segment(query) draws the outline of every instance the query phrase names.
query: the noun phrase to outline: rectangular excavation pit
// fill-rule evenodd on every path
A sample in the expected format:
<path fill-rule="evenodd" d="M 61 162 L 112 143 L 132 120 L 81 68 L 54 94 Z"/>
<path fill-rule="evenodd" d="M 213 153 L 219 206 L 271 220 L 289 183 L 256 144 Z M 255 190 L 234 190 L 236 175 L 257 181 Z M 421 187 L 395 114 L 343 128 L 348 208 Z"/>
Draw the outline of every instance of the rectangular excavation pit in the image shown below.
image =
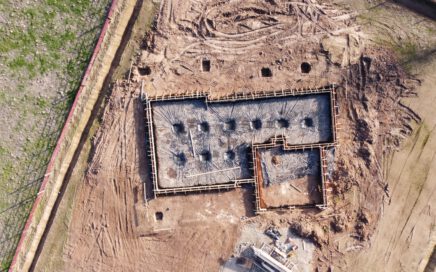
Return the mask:
<path fill-rule="evenodd" d="M 254 167 L 253 146 L 268 143 L 273 139 L 283 139 L 287 146 L 319 148 L 325 146 L 333 146 L 336 140 L 335 125 L 335 103 L 334 86 L 313 90 L 287 91 L 264 93 L 239 93 L 219 99 L 212 99 L 204 94 L 199 94 L 146 98 L 145 105 L 148 134 L 151 173 L 155 196 L 177 193 L 233 189 L 245 183 L 254 184 L 257 177 Z M 323 197 L 314 197 L 313 201 L 308 201 L 307 205 L 322 201 Z M 304 205 L 303 200 L 294 203 Z M 282 202 L 279 206 L 288 205 Z"/>
<path fill-rule="evenodd" d="M 257 149 L 260 161 L 260 170 L 262 177 L 257 185 L 262 187 L 261 192 L 261 196 L 267 209 L 298 206 L 313 206 L 323 204 L 322 186 L 321 165 L 320 148 L 301 150 L 286 150 L 282 145 L 270 148 L 262 149 Z"/>
<path fill-rule="evenodd" d="M 208 59 L 203 59 L 202 62 L 202 71 L 205 72 L 210 72 L 211 68 L 211 61 Z"/>

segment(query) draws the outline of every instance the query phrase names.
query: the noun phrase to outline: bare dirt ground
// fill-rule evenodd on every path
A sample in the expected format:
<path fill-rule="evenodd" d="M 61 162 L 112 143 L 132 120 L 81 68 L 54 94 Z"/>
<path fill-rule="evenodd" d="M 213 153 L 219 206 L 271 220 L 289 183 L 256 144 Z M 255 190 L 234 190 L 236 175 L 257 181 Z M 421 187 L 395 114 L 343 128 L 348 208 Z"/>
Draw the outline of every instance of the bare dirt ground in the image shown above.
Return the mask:
<path fill-rule="evenodd" d="M 122 88 L 115 88 L 104 116 L 102 125 L 94 140 L 96 146 L 88 172 L 77 192 L 67 241 L 63 249 L 62 256 L 64 262 L 63 271 L 142 271 L 145 267 L 149 271 L 171 271 L 176 267 L 182 271 L 192 271 L 217 270 L 221 259 L 228 258 L 237 235 L 238 224 L 252 209 L 246 196 L 241 190 L 218 194 L 182 196 L 158 199 L 145 206 L 143 200 L 143 182 L 147 175 L 146 170 L 144 132 L 142 108 L 138 92 L 129 92 Z M 156 221 L 156 212 L 162 212 L 163 216 L 162 220 Z M 186 259 L 191 254 L 197 258 Z M 210 248 L 218 249 L 210 252 Z"/>
<path fill-rule="evenodd" d="M 321 182 L 319 177 L 315 176 L 305 176 L 305 177 L 288 181 L 288 182 L 274 184 L 270 186 L 262 188 L 263 195 L 263 199 L 268 207 L 277 207 L 289 205 L 300 205 L 317 204 L 322 203 L 321 194 L 319 191 L 318 187 Z"/>
<path fill-rule="evenodd" d="M 367 271 L 379 267 L 384 267 L 389 271 L 421 271 L 426 266 L 428 255 L 432 253 L 436 240 L 435 224 L 436 212 L 433 204 L 436 200 L 434 193 L 436 188 L 434 176 L 436 167 L 435 152 L 436 148 L 434 139 L 435 135 L 435 109 L 434 104 L 436 97 L 433 87 L 436 82 L 434 74 L 428 74 L 435 69 L 435 57 L 421 72 L 420 77 L 423 81 L 419 91 L 419 97 L 405 100 L 405 104 L 421 116 L 422 120 L 415 132 L 405 143 L 401 151 L 392 155 L 388 159 L 385 175 L 391 189 L 389 198 L 384 201 L 383 214 L 368 248 L 349 259 L 355 271 Z"/>
<path fill-rule="evenodd" d="M 420 115 L 421 121 L 414 126 L 415 132 L 405 141 L 400 150 L 385 157 L 382 166 L 385 178 L 389 185 L 391 195 L 384 202 L 383 214 L 369 245 L 362 251 L 347 258 L 353 270 L 358 271 L 374 270 L 383 266 L 387 271 L 424 271 L 430 254 L 435 255 L 434 248 L 436 239 L 435 224 L 434 192 L 436 187 L 434 178 L 435 160 L 434 130 L 435 124 L 434 109 L 435 95 L 434 88 L 436 81 L 435 71 L 436 59 L 434 54 L 436 46 L 436 42 L 434 34 L 435 24 L 424 17 L 420 17 L 395 5 L 386 4 L 377 11 L 369 12 L 362 20 L 367 23 L 369 17 L 372 22 L 367 28 L 373 39 L 385 38 L 384 44 L 389 44 L 396 51 L 400 53 L 400 61 L 421 83 L 417 90 L 418 96 L 400 100 L 400 102 Z M 392 29 L 389 36 L 384 35 L 388 29 Z M 426 271 L 433 271 L 430 267 Z"/>
<path fill-rule="evenodd" d="M 293 87 L 321 86 L 340 81 L 340 70 L 338 65 L 331 65 L 331 61 L 340 65 L 347 65 L 360 57 L 361 40 L 357 27 L 351 24 L 350 15 L 345 11 L 338 10 L 331 6 L 308 2 L 262 1 L 172 1 L 162 1 L 155 32 L 149 38 L 148 50 L 144 51 L 139 61 L 139 68 L 149 67 L 151 74 L 135 73 L 134 81 L 147 78 L 145 90 L 151 94 L 180 93 L 195 91 L 209 91 L 213 94 L 247 90 L 252 92 Z M 210 60 L 210 72 L 201 72 L 202 59 Z M 270 68 L 273 77 L 262 77 L 261 68 Z M 310 73 L 302 73 L 301 66 L 304 61 L 310 65 Z M 330 51 L 330 56 L 325 51 Z"/>
<path fill-rule="evenodd" d="M 433 77 L 434 63 L 421 66 L 421 78 L 417 79 L 407 71 L 409 63 L 398 57 L 410 57 L 410 48 L 389 47 L 386 41 L 376 43 L 377 33 L 371 25 L 361 26 L 355 16 L 360 12 L 366 16 L 376 16 L 361 7 L 317 3 L 313 1 L 290 2 L 280 1 L 169 1 L 162 1 L 153 31 L 147 34 L 147 44 L 134 66 L 131 80 L 117 83 L 102 117 L 102 124 L 93 140 L 93 148 L 86 173 L 78 187 L 72 206 L 72 218 L 64 235 L 66 245 L 50 258 L 63 260 L 58 268 L 67 271 L 216 271 L 233 253 L 245 226 L 255 223 L 261 229 L 271 224 L 291 230 L 293 234 L 310 240 L 317 247 L 310 264 L 321 271 L 332 269 L 343 271 L 413 271 L 426 265 L 427 246 L 434 245 L 434 209 L 431 205 L 435 183 L 432 177 L 434 169 L 434 106 Z M 149 95 L 209 91 L 217 96 L 239 91 L 269 91 L 283 88 L 318 87 L 332 83 L 338 84 L 339 121 L 339 145 L 335 151 L 335 167 L 329 187 L 329 207 L 323 211 L 307 209 L 253 216 L 249 191 L 237 190 L 225 193 L 167 197 L 143 201 L 143 182 L 147 180 L 144 116 L 139 98 L 141 82 Z M 47 257 L 36 261 L 35 271 L 46 271 Z M 201 71 L 204 57 L 211 61 L 210 72 Z M 260 70 L 266 67 L 272 71 L 272 77 L 263 77 Z M 307 74 L 301 65 L 309 62 L 311 69 Z M 433 27 L 432 22 L 425 22 L 424 27 Z"/>

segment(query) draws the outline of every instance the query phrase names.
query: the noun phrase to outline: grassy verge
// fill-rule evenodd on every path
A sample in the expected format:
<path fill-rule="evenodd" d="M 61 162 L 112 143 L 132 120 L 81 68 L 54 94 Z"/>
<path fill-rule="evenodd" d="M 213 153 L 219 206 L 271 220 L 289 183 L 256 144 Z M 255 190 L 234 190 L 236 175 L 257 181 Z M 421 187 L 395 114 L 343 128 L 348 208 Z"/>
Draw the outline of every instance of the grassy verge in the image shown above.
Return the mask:
<path fill-rule="evenodd" d="M 92 122 L 79 156 L 75 162 L 71 175 L 66 181 L 67 185 L 61 201 L 57 210 L 53 223 L 50 227 L 47 237 L 43 245 L 43 250 L 40 255 L 36 264 L 36 270 L 53 271 L 63 271 L 63 256 L 68 237 L 69 226 L 72 218 L 75 205 L 75 199 L 77 192 L 81 189 L 80 185 L 83 183 L 83 179 L 87 170 L 88 162 L 92 156 L 92 139 L 100 128 L 100 121 L 108 101 L 109 97 L 105 97 L 100 105 L 96 105 L 98 108 L 98 113 L 93 117 Z M 146 0 L 139 11 L 137 19 L 131 29 L 131 35 L 126 47 L 124 49 L 110 80 L 112 82 L 123 77 L 127 74 L 130 67 L 131 60 L 135 57 L 141 45 L 145 33 L 150 30 L 151 23 L 158 6 L 150 0 Z M 103 90 L 103 94 L 107 96 L 110 92 Z"/>
<path fill-rule="evenodd" d="M 377 3 L 366 4 L 362 11 L 358 17 L 358 23 L 363 26 L 366 33 L 370 34 L 372 42 L 382 47 L 392 50 L 396 55 L 399 62 L 407 72 L 413 74 L 415 66 L 427 61 L 429 56 L 436 53 L 436 23 L 425 17 L 421 17 L 410 11 L 392 3 L 380 1 Z"/>
<path fill-rule="evenodd" d="M 0 89 L 0 116 L 4 117 L 5 126 L 1 134 L 2 140 L 0 147 L 0 271 L 6 270 L 9 265 L 21 232 L 43 177 L 48 162 L 65 119 L 81 80 L 82 75 L 89 60 L 106 14 L 109 0 L 78 0 L 64 1 L 58 0 L 24 1 L 0 0 L 0 16 L 5 22 L 0 29 L 0 79 L 3 83 Z"/>

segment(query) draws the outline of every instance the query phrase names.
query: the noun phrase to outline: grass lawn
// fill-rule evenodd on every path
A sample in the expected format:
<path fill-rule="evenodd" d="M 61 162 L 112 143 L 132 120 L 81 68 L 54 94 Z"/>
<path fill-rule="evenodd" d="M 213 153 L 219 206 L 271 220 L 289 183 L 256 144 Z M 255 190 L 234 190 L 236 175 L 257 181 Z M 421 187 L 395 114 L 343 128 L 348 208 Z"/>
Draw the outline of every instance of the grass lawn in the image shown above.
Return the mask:
<path fill-rule="evenodd" d="M 0 83 L 0 122 L 2 126 L 0 132 L 0 271 L 7 270 L 26 219 L 43 177 L 50 156 L 77 90 L 103 24 L 111 0 L 51 0 L 29 1 L 0 0 Z"/>

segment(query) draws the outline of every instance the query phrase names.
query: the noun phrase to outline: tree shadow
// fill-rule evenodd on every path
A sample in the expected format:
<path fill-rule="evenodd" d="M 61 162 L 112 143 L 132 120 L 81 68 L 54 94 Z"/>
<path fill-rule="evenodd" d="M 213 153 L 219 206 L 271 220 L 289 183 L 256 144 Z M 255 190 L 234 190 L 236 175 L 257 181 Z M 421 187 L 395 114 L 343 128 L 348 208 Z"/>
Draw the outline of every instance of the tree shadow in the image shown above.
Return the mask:
<path fill-rule="evenodd" d="M 407 9 L 417 14 L 418 15 L 423 16 L 427 18 L 432 20 L 436 20 L 436 3 L 429 0 L 394 0 L 393 3 L 406 8 Z"/>

